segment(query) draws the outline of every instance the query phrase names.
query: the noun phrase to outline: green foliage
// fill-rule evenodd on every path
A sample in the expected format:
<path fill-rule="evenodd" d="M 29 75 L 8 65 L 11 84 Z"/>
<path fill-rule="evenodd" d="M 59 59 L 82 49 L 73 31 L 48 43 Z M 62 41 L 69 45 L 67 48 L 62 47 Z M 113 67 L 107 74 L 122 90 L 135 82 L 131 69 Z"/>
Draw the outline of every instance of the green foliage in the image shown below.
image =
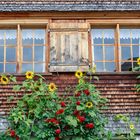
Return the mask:
<path fill-rule="evenodd" d="M 57 95 L 55 84 L 51 83 L 48 86 L 46 83 L 45 78 L 38 74 L 33 76 L 33 73 L 28 72 L 26 75 L 26 79 L 21 85 L 17 85 L 17 84 L 13 87 L 13 91 L 17 92 L 20 91 L 24 91 L 24 96 L 17 102 L 17 106 L 11 110 L 10 114 L 8 118 L 10 126 L 6 132 L 0 135 L 3 139 L 1 140 L 12 140 L 16 139 L 25 140 L 44 140 L 67 139 L 70 137 L 74 136 L 75 139 L 82 140 L 102 140 L 106 137 L 106 133 L 104 127 L 107 122 L 105 116 L 101 113 L 101 109 L 107 101 L 107 99 L 100 96 L 99 90 L 96 90 L 95 86 L 86 80 L 87 78 L 86 76 L 76 75 L 81 78 L 79 78 L 79 83 L 77 84 L 75 89 L 71 88 L 67 88 L 67 93 L 74 93 L 71 97 L 67 98 L 61 97 Z M 17 83 L 16 78 L 10 75 L 11 81 L 12 81 Z M 108 133 L 108 138 L 111 137 L 111 133 Z M 12 97 L 8 100 L 10 101 L 14 98 Z M 97 79 L 99 78 L 93 77 Z"/>

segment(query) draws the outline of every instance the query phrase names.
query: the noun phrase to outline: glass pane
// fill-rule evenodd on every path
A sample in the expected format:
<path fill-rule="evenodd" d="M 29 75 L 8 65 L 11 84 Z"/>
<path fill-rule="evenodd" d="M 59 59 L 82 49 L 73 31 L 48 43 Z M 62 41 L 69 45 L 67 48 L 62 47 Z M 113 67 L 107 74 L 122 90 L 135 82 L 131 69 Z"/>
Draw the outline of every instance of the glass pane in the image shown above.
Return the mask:
<path fill-rule="evenodd" d="M 0 63 L 0 72 L 4 72 L 4 65 Z"/>
<path fill-rule="evenodd" d="M 23 61 L 32 61 L 32 48 L 23 48 Z"/>
<path fill-rule="evenodd" d="M 132 47 L 133 49 L 133 60 L 137 60 L 137 59 L 139 56 L 139 49 L 140 47 L 138 46 L 134 46 Z"/>
<path fill-rule="evenodd" d="M 115 40 L 114 42 L 114 29 L 104 29 L 103 32 L 104 32 L 103 37 L 104 35 L 104 44 L 114 44 Z"/>
<path fill-rule="evenodd" d="M 101 46 L 95 46 L 94 49 L 94 58 L 95 62 L 97 60 L 103 60 L 103 47 Z"/>
<path fill-rule="evenodd" d="M 120 43 L 123 44 L 130 44 L 131 43 L 130 38 L 130 29 L 120 29 Z"/>
<path fill-rule="evenodd" d="M 43 29 L 38 29 L 34 30 L 35 45 L 36 44 L 45 44 L 45 30 Z"/>
<path fill-rule="evenodd" d="M 102 29 L 93 29 L 92 31 L 93 43 L 96 44 L 102 44 L 103 39 L 102 34 Z"/>
<path fill-rule="evenodd" d="M 0 62 L 3 62 L 4 60 L 4 47 L 0 47 Z"/>
<path fill-rule="evenodd" d="M 16 64 L 6 64 L 6 72 L 10 72 L 15 73 L 16 71 Z"/>
<path fill-rule="evenodd" d="M 17 43 L 16 38 L 16 30 L 5 30 L 6 40 L 6 45 L 12 45 L 16 46 Z"/>
<path fill-rule="evenodd" d="M 94 63 L 96 64 L 96 71 L 99 72 L 103 72 L 104 71 L 103 64 L 102 62 L 98 62 Z"/>
<path fill-rule="evenodd" d="M 33 71 L 33 65 L 31 64 L 22 64 L 22 72 L 31 71 Z"/>
<path fill-rule="evenodd" d="M 0 30 L 0 45 L 4 45 L 4 30 Z"/>
<path fill-rule="evenodd" d="M 35 56 L 34 57 L 35 61 L 45 61 L 45 47 L 35 46 L 34 48 L 35 52 Z"/>
<path fill-rule="evenodd" d="M 140 29 L 131 29 L 132 37 L 132 44 L 140 44 Z"/>
<path fill-rule="evenodd" d="M 27 29 L 23 29 L 22 32 L 22 44 L 25 45 L 32 45 L 33 43 L 33 30 Z"/>
<path fill-rule="evenodd" d="M 131 60 L 130 49 L 130 47 L 121 47 L 122 54 L 121 54 L 122 56 L 122 60 Z"/>
<path fill-rule="evenodd" d="M 35 66 L 34 71 L 37 72 L 45 72 L 45 64 L 35 64 Z"/>
<path fill-rule="evenodd" d="M 133 62 L 133 68 L 140 66 L 136 63 L 138 62 Z"/>
<path fill-rule="evenodd" d="M 111 62 L 106 62 L 105 65 L 105 70 L 108 72 L 115 72 L 116 71 L 115 67 L 115 63 Z"/>
<path fill-rule="evenodd" d="M 132 63 L 130 62 L 125 62 L 121 64 L 121 70 L 124 71 L 132 71 Z"/>
<path fill-rule="evenodd" d="M 16 49 L 14 48 L 6 48 L 6 60 L 7 62 L 16 61 Z"/>
<path fill-rule="evenodd" d="M 114 47 L 105 47 L 105 60 L 114 60 Z"/>

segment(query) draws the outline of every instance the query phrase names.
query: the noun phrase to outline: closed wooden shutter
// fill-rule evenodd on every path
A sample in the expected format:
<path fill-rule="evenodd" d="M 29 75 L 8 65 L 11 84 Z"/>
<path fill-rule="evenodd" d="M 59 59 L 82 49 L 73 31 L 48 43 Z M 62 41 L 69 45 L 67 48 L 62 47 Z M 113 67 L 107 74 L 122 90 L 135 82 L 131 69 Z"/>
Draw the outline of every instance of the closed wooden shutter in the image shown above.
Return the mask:
<path fill-rule="evenodd" d="M 77 24 L 73 23 L 72 24 L 66 23 L 53 23 L 51 27 L 50 34 L 50 70 L 51 72 L 55 71 L 59 72 L 62 71 L 74 71 L 78 69 L 87 70 L 88 68 L 88 31 L 86 27 L 85 29 L 85 24 L 81 23 Z"/>

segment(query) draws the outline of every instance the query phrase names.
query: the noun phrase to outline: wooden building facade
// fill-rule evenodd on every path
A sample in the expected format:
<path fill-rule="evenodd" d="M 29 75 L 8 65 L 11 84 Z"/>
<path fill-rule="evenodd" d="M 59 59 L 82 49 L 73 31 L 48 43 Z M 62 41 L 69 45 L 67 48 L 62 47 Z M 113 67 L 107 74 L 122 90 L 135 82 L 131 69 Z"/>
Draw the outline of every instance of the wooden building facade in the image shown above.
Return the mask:
<path fill-rule="evenodd" d="M 112 116 L 119 113 L 130 114 L 132 117 L 139 116 L 140 110 L 140 95 L 133 86 L 139 82 L 136 78 L 139 73 L 132 72 L 132 69 L 137 65 L 136 60 L 140 55 L 140 4 L 139 0 L 108 0 L 104 1 L 100 0 L 55 0 L 34 0 L 30 1 L 22 0 L 14 0 L 8 1 L 4 0 L 0 2 L 0 73 L 12 73 L 17 77 L 19 84 L 24 78 L 23 73 L 28 70 L 43 74 L 49 82 L 54 82 L 58 85 L 59 93 L 62 95 L 68 85 L 74 86 L 77 81 L 73 73 L 78 69 L 85 71 L 96 64 L 97 68 L 97 74 L 99 77 L 100 81 L 93 81 L 101 92 L 103 96 L 107 97 L 109 100 L 108 104 L 109 108 L 103 111 L 110 117 L 110 123 L 107 127 L 110 129 L 120 127 L 112 123 Z M 12 90 L 12 85 L 10 84 L 4 86 L 0 84 L 0 111 L 1 117 L 7 115 L 11 107 L 15 105 L 17 100 L 23 96 L 22 92 L 17 93 L 17 96 Z M 5 119 L 0 119 L 0 129 L 5 129 Z M 7 99 L 11 96 L 14 96 L 13 101 L 9 103 Z M 140 128 L 140 121 L 136 126 L 139 131 Z"/>

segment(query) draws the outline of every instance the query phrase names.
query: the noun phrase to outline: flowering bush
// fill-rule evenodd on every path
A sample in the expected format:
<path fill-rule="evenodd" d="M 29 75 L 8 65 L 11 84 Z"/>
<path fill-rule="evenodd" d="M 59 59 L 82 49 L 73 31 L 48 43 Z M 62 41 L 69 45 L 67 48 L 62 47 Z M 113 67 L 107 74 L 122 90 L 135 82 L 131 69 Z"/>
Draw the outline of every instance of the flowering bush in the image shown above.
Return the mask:
<path fill-rule="evenodd" d="M 9 120 L 9 127 L 5 133 L 3 133 L 2 140 L 28 140 L 32 139 L 41 140 L 65 140 L 74 137 L 73 140 L 88 140 L 103 140 L 105 136 L 104 126 L 106 123 L 106 119 L 101 112 L 101 109 L 105 104 L 107 100 L 101 97 L 98 90 L 96 90 L 95 86 L 88 82 L 88 78 L 85 77 L 81 71 L 76 71 L 75 75 L 78 79 L 79 82 L 76 87 L 71 96 L 67 100 L 57 95 L 57 89 L 55 84 L 51 83 L 47 85 L 44 78 L 40 75 L 36 74 L 36 75 L 32 72 L 28 71 L 26 74 L 26 79 L 21 85 L 17 85 L 12 89 L 16 92 L 17 91 L 24 91 L 24 95 L 21 100 L 19 100 L 16 107 L 11 110 L 8 120 Z M 10 80 L 5 76 L 5 82 Z"/>

